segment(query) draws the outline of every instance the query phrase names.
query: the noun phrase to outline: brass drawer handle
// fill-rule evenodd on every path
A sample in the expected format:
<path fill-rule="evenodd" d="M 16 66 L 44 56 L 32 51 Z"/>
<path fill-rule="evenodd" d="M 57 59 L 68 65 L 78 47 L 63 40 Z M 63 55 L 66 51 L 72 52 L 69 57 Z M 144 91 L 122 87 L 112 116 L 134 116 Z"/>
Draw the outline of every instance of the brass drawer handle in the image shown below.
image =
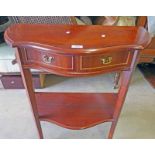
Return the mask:
<path fill-rule="evenodd" d="M 110 64 L 112 61 L 112 57 L 109 56 L 101 59 L 103 65 L 104 64 Z"/>
<path fill-rule="evenodd" d="M 54 59 L 54 57 L 50 57 L 46 55 L 43 55 L 42 59 L 44 63 L 50 64 L 50 62 L 51 64 Z"/>

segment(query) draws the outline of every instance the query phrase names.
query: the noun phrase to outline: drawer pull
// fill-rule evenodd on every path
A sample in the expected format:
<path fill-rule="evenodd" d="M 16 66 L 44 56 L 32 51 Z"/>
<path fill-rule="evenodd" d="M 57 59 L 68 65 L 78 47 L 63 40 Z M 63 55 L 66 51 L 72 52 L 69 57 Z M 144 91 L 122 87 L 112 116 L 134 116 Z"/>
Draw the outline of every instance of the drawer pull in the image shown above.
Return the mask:
<path fill-rule="evenodd" d="M 11 81 L 11 84 L 15 84 L 15 81 Z"/>
<path fill-rule="evenodd" d="M 108 56 L 110 57 L 106 57 L 101 59 L 103 65 L 104 64 L 110 64 L 112 61 L 112 57 Z"/>
<path fill-rule="evenodd" d="M 44 63 L 50 64 L 50 62 L 51 64 L 54 59 L 54 57 L 50 57 L 46 55 L 43 55 L 42 59 Z"/>

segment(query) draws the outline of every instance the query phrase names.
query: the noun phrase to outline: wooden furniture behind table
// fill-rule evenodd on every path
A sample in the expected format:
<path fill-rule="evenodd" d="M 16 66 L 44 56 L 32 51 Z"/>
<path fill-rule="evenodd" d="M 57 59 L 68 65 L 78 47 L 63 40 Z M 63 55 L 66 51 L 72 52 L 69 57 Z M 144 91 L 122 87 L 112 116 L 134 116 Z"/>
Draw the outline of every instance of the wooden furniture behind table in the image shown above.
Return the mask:
<path fill-rule="evenodd" d="M 40 139 L 44 137 L 41 128 L 40 121 L 48 121 L 69 129 L 78 130 L 94 126 L 104 122 L 112 122 L 112 123 L 108 138 L 112 138 L 128 89 L 130 80 L 136 63 L 139 56 L 139 52 L 147 46 L 151 39 L 147 31 L 141 27 L 117 27 L 113 26 L 109 27 L 99 26 L 60 25 L 41 25 L 17 24 L 8 28 L 5 33 L 5 41 L 11 46 L 16 48 L 16 53 L 22 76 L 24 83 L 31 105 Z M 121 78 L 121 85 L 119 91 L 116 93 L 73 93 L 65 92 L 67 93 L 55 92 L 50 93 L 44 92 L 37 92 L 33 89 L 31 72 L 30 71 L 31 68 L 46 71 L 55 74 L 70 77 L 90 76 L 112 72 L 122 71 Z"/>
<path fill-rule="evenodd" d="M 152 39 L 150 43 L 146 48 L 141 51 L 140 58 L 138 62 L 139 63 L 152 63 L 155 59 L 155 37 L 152 37 Z M 142 26 L 146 28 L 147 30 L 148 25 L 147 16 L 141 16 L 137 17 L 137 26 Z"/>
<path fill-rule="evenodd" d="M 138 58 L 137 64 L 144 63 L 154 63 L 155 57 L 155 37 L 153 37 L 150 43 L 145 49 L 141 50 L 139 60 Z M 145 28 L 146 30 L 148 29 L 148 25 L 147 16 L 137 16 L 136 25 L 137 27 L 141 26 Z M 114 88 L 118 88 L 119 86 L 121 74 L 121 72 L 117 72 L 115 75 L 114 86 Z"/>

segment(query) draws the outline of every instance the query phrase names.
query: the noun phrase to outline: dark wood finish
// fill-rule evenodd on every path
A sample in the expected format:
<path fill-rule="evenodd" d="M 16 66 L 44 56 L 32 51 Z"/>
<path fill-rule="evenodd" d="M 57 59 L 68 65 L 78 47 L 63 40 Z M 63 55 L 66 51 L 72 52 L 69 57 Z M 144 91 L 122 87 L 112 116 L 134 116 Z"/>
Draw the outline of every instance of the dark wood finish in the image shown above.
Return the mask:
<path fill-rule="evenodd" d="M 137 16 L 137 19 L 136 26 L 139 26 L 146 27 L 147 21 L 147 16 Z"/>
<path fill-rule="evenodd" d="M 155 37 L 153 37 L 150 43 L 147 47 L 148 48 L 144 50 L 146 51 L 147 49 L 150 50 L 150 49 L 154 50 L 154 53 L 153 54 L 155 55 Z M 145 53 L 144 53 L 145 55 L 147 54 Z M 154 57 L 155 57 L 155 56 L 154 56 Z"/>
<path fill-rule="evenodd" d="M 20 47 L 24 46 L 25 47 L 31 47 L 43 50 L 47 50 L 58 51 L 63 54 L 85 54 L 89 52 L 90 53 L 100 53 L 107 52 L 107 49 L 111 49 L 111 47 L 116 46 L 120 48 L 119 46 L 127 48 L 138 48 L 143 49 L 143 45 L 147 44 L 149 34 L 145 31 L 145 33 L 143 28 L 139 26 L 138 30 L 137 27 L 127 27 L 123 26 L 119 27 L 115 26 L 105 27 L 96 25 L 89 27 L 91 26 L 79 25 L 61 25 L 31 24 L 15 24 L 11 26 L 10 26 L 8 30 L 5 34 L 6 42 L 13 47 L 16 47 L 20 45 Z M 83 48 L 71 48 L 71 45 L 83 45 Z M 140 40 L 139 36 L 141 38 L 143 34 L 144 40 Z M 44 38 L 40 37 L 44 34 Z M 16 33 L 17 30 L 19 34 Z M 71 52 L 74 50 L 74 53 Z M 128 31 L 125 30 L 128 29 Z M 80 41 L 78 40 L 81 39 Z M 113 42 L 110 41 L 112 40 Z"/>
<path fill-rule="evenodd" d="M 56 123 L 57 124 L 66 128 L 72 129 L 76 130 L 83 129 L 105 122 L 113 120 L 113 116 L 115 104 L 115 100 L 117 99 L 117 94 L 111 93 L 36 93 L 36 100 L 37 100 L 39 116 L 40 120 L 42 120 Z"/>
<path fill-rule="evenodd" d="M 39 66 L 46 67 L 50 69 L 54 69 L 67 70 L 73 70 L 73 62 L 72 64 L 73 56 L 71 55 L 67 55 L 57 54 L 53 52 L 52 54 L 50 51 L 43 50 L 39 50 L 32 48 L 28 48 L 26 49 L 25 50 L 25 59 L 24 64 L 26 65 L 30 65 L 34 63 L 34 64 L 38 64 Z M 48 63 L 46 63 L 46 60 L 51 57 L 52 58 L 53 58 L 52 62 Z"/>
<path fill-rule="evenodd" d="M 19 49 L 18 51 L 17 49 L 16 54 L 20 68 L 22 77 L 23 78 L 23 82 L 27 93 L 27 95 L 31 104 L 31 106 L 33 113 L 35 122 L 38 130 L 38 134 L 41 140 L 43 137 L 43 135 L 40 122 L 39 119 L 38 111 L 37 106 L 35 95 L 33 84 L 32 77 L 30 70 L 31 69 L 25 69 L 22 65 L 22 54 Z"/>
<path fill-rule="evenodd" d="M 130 66 L 131 61 L 130 61 L 132 57 L 133 53 L 132 52 L 127 50 L 127 52 L 126 53 L 124 49 L 118 49 L 120 50 L 115 50 L 115 52 L 108 50 L 110 51 L 104 54 L 96 54 L 88 56 L 82 56 L 80 57 L 80 61 L 81 67 L 80 65 L 80 70 L 88 71 L 89 70 L 100 70 L 111 67 L 115 67 L 118 66 L 116 67 L 124 66 L 125 68 Z M 107 58 L 111 59 L 111 63 L 108 62 L 104 64 L 102 60 L 106 61 L 106 58 L 109 59 Z"/>
<path fill-rule="evenodd" d="M 61 75 L 70 76 L 97 74 L 109 71 L 110 70 L 112 71 L 120 69 L 123 70 L 129 69 L 131 63 L 131 59 L 133 54 L 133 49 L 143 49 L 143 45 L 147 43 L 148 33 L 141 34 L 143 28 L 129 27 L 127 32 L 126 29 L 128 27 L 109 27 L 97 26 L 92 26 L 66 25 L 39 25 L 21 24 L 11 26 L 5 35 L 6 41 L 14 47 L 19 46 L 20 50 L 22 50 L 23 64 L 25 68 L 30 68 L 43 69 L 47 71 Z M 110 63 L 103 62 L 104 59 L 108 59 L 110 56 L 112 59 Z M 140 35 L 144 35 L 145 40 L 136 40 L 140 38 Z M 76 45 L 84 46 L 81 48 L 71 48 Z M 44 61 L 45 56 L 48 61 L 51 57 L 50 63 Z M 18 28 L 19 35 L 13 30 Z M 44 40 L 40 37 L 44 33 Z M 113 46 L 115 46 L 115 51 L 113 51 Z M 135 36 L 139 34 L 139 38 Z M 79 38 L 81 39 L 79 43 Z M 50 29 L 48 28 L 53 27 Z M 30 36 L 33 35 L 33 37 Z"/>
<path fill-rule="evenodd" d="M 0 78 L 0 79 L 2 83 L 4 88 L 7 89 L 22 89 L 26 88 L 24 87 L 21 75 L 2 75 Z M 33 77 L 33 83 L 34 87 L 38 89 L 39 88 L 41 88 L 40 81 L 40 79 L 38 75 L 34 76 Z"/>
<path fill-rule="evenodd" d="M 7 29 L 5 36 L 6 42 L 13 47 L 17 47 L 17 59 L 20 65 L 23 79 L 28 96 L 30 100 L 40 139 L 43 138 L 40 122 L 42 120 L 52 122 L 64 127 L 72 129 L 83 129 L 108 121 L 113 122 L 109 134 L 109 138 L 112 138 L 125 98 L 129 85 L 130 80 L 139 55 L 139 50 L 143 49 L 147 46 L 151 39 L 149 35 L 145 29 L 141 27 L 106 27 L 102 26 L 54 25 L 33 25 L 24 24 L 20 25 L 14 25 Z M 89 76 L 104 73 L 122 71 L 121 78 L 121 86 L 118 93 L 50 93 L 34 92 L 32 85 L 32 77 L 30 73 L 30 68 L 39 69 L 60 75 L 72 77 L 79 76 Z"/>
<path fill-rule="evenodd" d="M 135 50 L 134 56 L 133 56 L 130 70 L 121 72 L 121 76 L 120 87 L 118 91 L 118 97 L 116 101 L 115 111 L 114 111 L 112 124 L 110 130 L 108 138 L 112 138 L 113 136 L 114 131 L 116 127 L 117 122 L 122 108 L 123 104 L 125 100 L 125 96 L 126 97 L 129 85 L 132 75 L 133 72 L 135 68 L 137 60 L 138 60 L 139 52 L 138 50 Z"/>
<path fill-rule="evenodd" d="M 155 57 L 155 37 L 153 37 L 150 43 L 147 47 L 147 48 L 141 51 L 140 59 L 139 59 L 138 63 L 152 63 L 154 61 Z M 138 26 L 142 26 L 146 28 L 147 30 L 148 26 L 147 16 L 139 16 L 137 17 L 137 21 L 136 25 Z"/>
<path fill-rule="evenodd" d="M 142 50 L 142 51 L 140 55 L 140 58 L 138 62 L 139 63 L 145 63 L 143 62 L 148 63 L 153 62 L 153 61 L 155 58 L 155 49 L 146 49 Z M 151 42 L 152 42 L 152 41 L 151 40 Z M 155 42 L 154 43 L 155 45 Z M 147 48 L 148 48 L 148 47 L 147 46 Z"/>

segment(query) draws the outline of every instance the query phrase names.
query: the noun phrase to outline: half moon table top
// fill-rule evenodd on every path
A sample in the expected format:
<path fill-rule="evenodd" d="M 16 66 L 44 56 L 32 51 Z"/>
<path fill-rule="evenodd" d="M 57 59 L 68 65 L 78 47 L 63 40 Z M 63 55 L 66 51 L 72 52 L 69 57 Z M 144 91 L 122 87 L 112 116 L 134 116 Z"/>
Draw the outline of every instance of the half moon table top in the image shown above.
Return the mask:
<path fill-rule="evenodd" d="M 117 47 L 131 47 L 137 49 L 142 49 L 149 43 L 151 39 L 147 31 L 142 27 L 130 27 L 124 26 L 120 27 L 116 26 L 103 26 L 95 25 L 91 26 L 81 25 L 58 25 L 38 24 L 14 24 L 7 29 L 5 33 L 5 39 L 8 44 L 14 47 L 25 46 L 32 46 L 41 47 L 45 49 L 51 49 L 59 50 L 59 52 L 67 52 L 82 53 L 90 53 L 95 51 L 98 52 L 108 48 Z"/>

